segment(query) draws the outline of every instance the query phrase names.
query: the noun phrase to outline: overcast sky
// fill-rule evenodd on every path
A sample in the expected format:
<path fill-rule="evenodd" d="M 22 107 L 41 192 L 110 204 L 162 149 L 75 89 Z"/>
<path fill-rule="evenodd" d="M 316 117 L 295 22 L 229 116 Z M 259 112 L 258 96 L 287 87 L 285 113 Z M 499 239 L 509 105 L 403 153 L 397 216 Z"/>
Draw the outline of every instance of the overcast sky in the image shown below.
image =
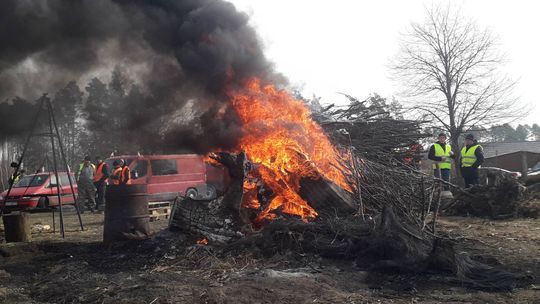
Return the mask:
<path fill-rule="evenodd" d="M 399 88 L 389 77 L 388 61 L 397 53 L 400 34 L 405 32 L 412 21 L 423 22 L 426 6 L 431 7 L 432 3 L 447 2 L 422 0 L 384 0 L 372 1 L 350 0 L 272 0 L 228 0 L 251 16 L 251 22 L 258 31 L 265 45 L 267 57 L 276 63 L 277 70 L 287 76 L 294 85 L 303 86 L 306 96 L 313 94 L 323 97 L 323 102 L 345 102 L 337 92 L 343 92 L 362 99 L 375 92 L 386 97 L 397 95 Z M 534 111 L 521 123 L 540 123 L 540 100 L 537 88 L 540 84 L 540 16 L 540 2 L 531 0 L 466 0 L 450 2 L 461 9 L 462 14 L 475 20 L 480 27 L 489 28 L 499 40 L 499 50 L 507 54 L 509 62 L 504 69 L 512 78 L 520 81 L 514 93 L 525 103 L 535 105 Z"/>

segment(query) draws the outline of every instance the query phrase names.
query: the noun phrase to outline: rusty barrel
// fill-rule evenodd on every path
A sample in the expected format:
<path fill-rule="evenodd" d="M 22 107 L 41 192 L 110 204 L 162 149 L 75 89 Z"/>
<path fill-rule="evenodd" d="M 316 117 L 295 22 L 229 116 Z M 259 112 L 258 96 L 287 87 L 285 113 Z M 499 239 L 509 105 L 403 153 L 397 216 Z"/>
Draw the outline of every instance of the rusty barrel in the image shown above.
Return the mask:
<path fill-rule="evenodd" d="M 27 242 L 31 241 L 31 230 L 29 222 L 27 213 L 23 212 L 13 212 L 9 214 L 4 214 L 2 217 L 4 225 L 4 230 L 5 238 L 6 242 Z"/>
<path fill-rule="evenodd" d="M 148 201 L 147 194 L 147 184 L 136 185 L 108 185 L 106 193 L 106 202 L 104 218 L 104 224 L 103 239 L 105 243 L 127 240 L 139 240 L 147 238 L 150 234 Z"/>

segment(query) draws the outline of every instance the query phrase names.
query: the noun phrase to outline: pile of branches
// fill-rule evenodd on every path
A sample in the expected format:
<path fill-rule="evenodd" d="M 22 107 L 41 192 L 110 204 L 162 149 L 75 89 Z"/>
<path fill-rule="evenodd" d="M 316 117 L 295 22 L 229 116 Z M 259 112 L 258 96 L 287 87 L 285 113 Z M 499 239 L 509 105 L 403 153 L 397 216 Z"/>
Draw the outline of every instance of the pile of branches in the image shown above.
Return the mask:
<path fill-rule="evenodd" d="M 208 238 L 224 256 L 259 253 L 264 256 L 289 255 L 286 253 L 311 254 L 327 258 L 355 261 L 358 268 L 367 270 L 371 273 L 431 273 L 444 274 L 462 284 L 481 289 L 498 290 L 509 290 L 524 283 L 522 277 L 487 265 L 474 260 L 464 253 L 456 250 L 456 241 L 436 230 L 437 214 L 441 200 L 440 193 L 441 181 L 401 165 L 390 158 L 384 163 L 355 158 L 350 167 L 352 174 L 348 174 L 361 208 L 346 215 L 338 213 L 322 213 L 314 221 L 305 222 L 290 215 L 280 215 L 259 229 L 248 231 L 242 220 L 242 209 L 238 207 L 238 193 L 242 188 L 242 182 L 239 178 L 223 197 L 206 202 L 185 198 L 180 202 L 171 222 L 186 233 L 193 233 L 196 239 Z M 245 166 L 243 160 L 229 163 L 236 177 L 241 176 L 240 172 Z"/>
<path fill-rule="evenodd" d="M 428 215 L 432 212 L 437 212 L 442 200 L 440 190 L 443 185 L 441 181 L 431 176 L 425 175 L 391 158 L 380 159 L 376 161 L 355 158 L 356 162 L 355 168 L 350 168 L 352 173 L 358 175 L 357 179 L 349 177 L 349 179 L 359 181 L 354 186 L 357 197 L 361 197 L 366 212 L 371 213 L 378 214 L 387 206 L 391 206 L 399 215 L 408 218 L 406 219 L 425 229 Z"/>
<path fill-rule="evenodd" d="M 535 199 L 540 196 L 540 190 L 533 186 L 525 187 L 515 178 L 499 178 L 496 183 L 489 183 L 486 185 L 476 185 L 456 195 L 452 206 L 446 210 L 446 214 L 468 216 L 487 217 L 493 219 L 502 219 L 516 217 L 530 217 L 535 218 L 540 215 L 540 207 Z"/>
<path fill-rule="evenodd" d="M 436 237 L 420 229 L 420 227 L 398 216 L 391 207 L 385 207 L 380 214 L 368 220 L 363 220 L 357 216 L 342 218 L 322 218 L 309 223 L 287 219 L 273 221 L 260 232 L 238 240 L 222 248 L 222 254 L 231 255 L 259 250 L 262 254 L 268 257 L 289 252 L 304 254 L 316 254 L 321 257 L 344 260 L 353 260 L 358 268 L 366 270 L 371 274 L 378 273 L 395 273 L 422 274 L 435 273 L 453 278 L 457 284 L 485 290 L 510 290 L 524 284 L 526 280 L 522 277 L 493 267 L 474 260 L 464 253 L 455 249 L 455 241 L 445 238 Z"/>
<path fill-rule="evenodd" d="M 395 103 L 387 104 L 387 100 L 376 95 L 361 101 L 349 95 L 344 95 L 351 101 L 348 106 L 340 108 L 334 105 L 319 109 L 313 116 L 335 142 L 346 147 L 354 147 L 355 151 L 364 158 L 375 160 L 384 155 L 391 155 L 399 159 L 410 156 L 411 150 L 417 148 L 420 140 L 430 136 L 422 131 L 424 121 L 404 119 L 399 105 Z M 413 151 L 417 154 L 422 151 Z"/>

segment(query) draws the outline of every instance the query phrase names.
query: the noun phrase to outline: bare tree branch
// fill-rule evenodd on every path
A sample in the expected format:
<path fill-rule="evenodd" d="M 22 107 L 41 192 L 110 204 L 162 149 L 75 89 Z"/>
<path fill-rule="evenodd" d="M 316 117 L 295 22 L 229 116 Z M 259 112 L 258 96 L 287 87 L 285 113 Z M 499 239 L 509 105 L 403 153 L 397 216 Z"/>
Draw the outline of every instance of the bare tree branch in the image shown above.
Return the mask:
<path fill-rule="evenodd" d="M 422 24 L 413 23 L 408 34 L 402 39 L 402 49 L 391 65 L 395 78 L 404 83 L 405 89 L 404 94 L 417 110 L 428 114 L 450 134 L 453 147 L 457 149 L 459 136 L 472 127 L 482 127 L 490 124 L 506 122 L 525 115 L 526 110 L 519 106 L 517 99 L 511 96 L 516 83 L 503 75 L 499 71 L 505 60 L 496 50 L 496 41 L 488 30 L 480 30 L 472 21 L 464 19 L 458 12 L 454 12 L 449 8 L 436 7 L 427 11 L 426 21 Z"/>

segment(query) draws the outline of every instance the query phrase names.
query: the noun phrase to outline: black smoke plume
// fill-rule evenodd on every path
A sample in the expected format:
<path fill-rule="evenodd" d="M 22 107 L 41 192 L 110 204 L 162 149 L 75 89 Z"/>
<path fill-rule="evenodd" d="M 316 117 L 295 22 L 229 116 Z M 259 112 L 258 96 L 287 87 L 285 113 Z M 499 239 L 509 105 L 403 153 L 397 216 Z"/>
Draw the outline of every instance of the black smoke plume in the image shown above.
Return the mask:
<path fill-rule="evenodd" d="M 156 144 L 155 138 L 168 141 L 166 146 L 172 150 L 178 147 L 189 148 L 202 152 L 209 149 L 233 146 L 240 130 L 234 111 L 227 110 L 226 88 L 241 85 L 246 78 L 256 77 L 279 84 L 284 82 L 282 77 L 274 73 L 271 63 L 265 58 L 259 37 L 248 23 L 248 16 L 236 10 L 232 4 L 219 0 L 42 0 L 3 0 L 0 12 L 0 102 L 18 96 L 34 99 L 44 92 L 56 91 L 72 80 L 86 80 L 110 72 L 112 66 L 121 65 L 142 88 L 148 98 L 127 107 L 127 130 L 148 138 L 148 144 Z M 175 126 L 174 121 L 179 118 L 171 116 L 190 100 L 202 114 L 191 125 Z M 225 108 L 227 115 L 216 118 L 217 109 Z M 156 130 L 156 121 L 160 121 L 160 130 Z M 91 121 L 94 113 L 88 113 L 87 118 Z"/>

